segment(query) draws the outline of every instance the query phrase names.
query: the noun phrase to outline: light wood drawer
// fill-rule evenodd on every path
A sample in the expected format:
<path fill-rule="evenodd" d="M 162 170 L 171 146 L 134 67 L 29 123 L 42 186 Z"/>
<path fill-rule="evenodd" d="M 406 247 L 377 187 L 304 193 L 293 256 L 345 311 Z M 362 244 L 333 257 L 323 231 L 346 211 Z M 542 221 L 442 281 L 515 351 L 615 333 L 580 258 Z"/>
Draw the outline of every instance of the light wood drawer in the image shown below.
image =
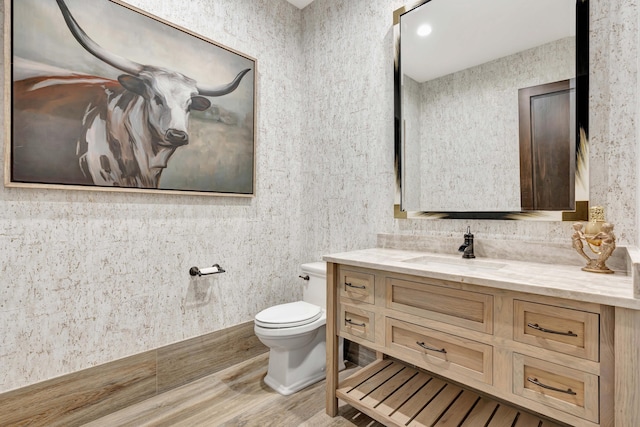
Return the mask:
<path fill-rule="evenodd" d="M 513 390 L 515 394 L 596 423 L 599 422 L 599 376 L 520 354 L 514 353 L 513 359 L 514 363 Z"/>
<path fill-rule="evenodd" d="M 441 373 L 454 372 L 492 385 L 492 362 L 493 348 L 489 345 L 392 318 L 387 317 L 385 333 L 386 347 L 393 354 L 426 369 Z"/>
<path fill-rule="evenodd" d="M 594 361 L 599 361 L 599 314 L 518 300 L 514 300 L 514 340 L 528 344 Z"/>
<path fill-rule="evenodd" d="M 338 318 L 339 326 L 339 331 L 349 334 L 352 336 L 364 339 L 373 342 L 375 341 L 375 314 L 370 311 L 346 304 L 339 304 L 339 314 Z"/>
<path fill-rule="evenodd" d="M 338 280 L 339 296 L 341 297 L 368 303 L 373 305 L 375 301 L 375 282 L 373 274 L 365 273 L 351 270 L 340 267 L 339 272 Z"/>
<path fill-rule="evenodd" d="M 446 323 L 461 326 L 468 329 L 493 334 L 493 296 L 485 294 L 423 283 L 391 278 L 386 278 L 386 299 L 387 307 L 395 310 Z"/>

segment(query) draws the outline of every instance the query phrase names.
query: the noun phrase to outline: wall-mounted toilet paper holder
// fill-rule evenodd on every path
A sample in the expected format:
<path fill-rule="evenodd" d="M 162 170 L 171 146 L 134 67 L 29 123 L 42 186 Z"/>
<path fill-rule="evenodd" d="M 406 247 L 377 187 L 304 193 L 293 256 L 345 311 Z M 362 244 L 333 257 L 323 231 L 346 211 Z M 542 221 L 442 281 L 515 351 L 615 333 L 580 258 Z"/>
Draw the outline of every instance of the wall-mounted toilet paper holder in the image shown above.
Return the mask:
<path fill-rule="evenodd" d="M 224 273 L 226 271 L 225 270 L 221 268 L 219 264 L 215 263 L 212 267 L 206 267 L 201 269 L 197 267 L 191 267 L 189 270 L 189 274 L 192 276 L 200 276 L 214 274 Z"/>

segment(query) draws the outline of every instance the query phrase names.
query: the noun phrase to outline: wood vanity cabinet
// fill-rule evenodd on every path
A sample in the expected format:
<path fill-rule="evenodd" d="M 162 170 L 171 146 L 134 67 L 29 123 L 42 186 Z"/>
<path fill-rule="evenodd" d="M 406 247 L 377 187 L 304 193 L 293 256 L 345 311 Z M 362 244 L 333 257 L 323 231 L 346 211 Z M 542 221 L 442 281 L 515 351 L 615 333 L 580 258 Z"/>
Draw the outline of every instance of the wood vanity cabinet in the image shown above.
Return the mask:
<path fill-rule="evenodd" d="M 386 425 L 429 425 L 437 420 L 442 425 L 474 425 L 468 415 L 482 412 L 485 402 L 493 398 L 524 410 L 520 425 L 538 425 L 537 413 L 545 423 L 550 419 L 573 426 L 614 426 L 614 347 L 614 307 L 538 295 L 332 263 L 328 263 L 327 347 L 328 351 L 327 382 L 327 413 L 336 416 L 338 397 Z M 376 351 L 379 359 L 339 384 L 336 369 L 338 335 Z M 422 402 L 437 402 L 445 393 L 454 393 L 460 409 L 452 412 L 460 415 L 460 424 L 453 420 L 429 419 L 434 414 L 423 410 L 415 419 L 407 418 L 407 412 L 390 408 L 402 404 L 413 395 L 423 395 Z M 475 412 L 464 409 L 465 402 L 473 407 Z M 499 410 L 509 411 L 510 405 Z"/>

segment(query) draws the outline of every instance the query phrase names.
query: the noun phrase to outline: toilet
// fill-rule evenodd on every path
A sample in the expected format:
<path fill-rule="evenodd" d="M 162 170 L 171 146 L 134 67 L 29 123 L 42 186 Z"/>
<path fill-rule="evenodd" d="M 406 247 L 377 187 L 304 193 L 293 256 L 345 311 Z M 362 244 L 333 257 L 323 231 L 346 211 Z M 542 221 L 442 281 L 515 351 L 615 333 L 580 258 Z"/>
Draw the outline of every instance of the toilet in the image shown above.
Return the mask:
<path fill-rule="evenodd" d="M 264 380 L 267 385 L 282 395 L 289 395 L 325 378 L 326 372 L 326 262 L 315 262 L 301 265 L 301 282 L 303 282 L 303 300 L 269 307 L 256 315 L 254 321 L 254 332 L 261 342 L 270 348 L 268 371 Z M 343 354 L 343 339 L 339 338 L 339 354 Z M 339 369 L 344 369 L 344 362 L 341 357 Z"/>

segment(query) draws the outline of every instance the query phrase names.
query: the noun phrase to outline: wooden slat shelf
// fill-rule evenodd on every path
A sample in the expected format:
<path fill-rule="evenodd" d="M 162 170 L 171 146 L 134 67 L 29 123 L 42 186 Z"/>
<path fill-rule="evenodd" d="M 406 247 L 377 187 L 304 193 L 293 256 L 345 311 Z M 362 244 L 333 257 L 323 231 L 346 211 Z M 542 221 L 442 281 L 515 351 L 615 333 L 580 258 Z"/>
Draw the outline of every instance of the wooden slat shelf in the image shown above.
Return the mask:
<path fill-rule="evenodd" d="M 342 382 L 336 391 L 336 396 L 366 414 L 389 426 L 476 427 L 559 427 L 559 425 L 516 408 L 485 397 L 433 376 L 421 370 L 392 359 L 381 359 L 370 364 Z"/>

